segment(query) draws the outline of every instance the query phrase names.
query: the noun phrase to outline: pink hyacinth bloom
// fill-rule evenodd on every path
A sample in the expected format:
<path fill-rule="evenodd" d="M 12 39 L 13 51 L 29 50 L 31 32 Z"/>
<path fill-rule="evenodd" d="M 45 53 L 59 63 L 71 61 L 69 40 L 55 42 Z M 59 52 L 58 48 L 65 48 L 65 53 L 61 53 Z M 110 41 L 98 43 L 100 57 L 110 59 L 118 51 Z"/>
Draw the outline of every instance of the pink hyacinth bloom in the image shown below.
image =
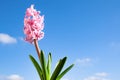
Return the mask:
<path fill-rule="evenodd" d="M 44 27 L 44 16 L 42 16 L 40 15 L 40 11 L 36 11 L 36 9 L 34 9 L 34 5 L 30 5 L 32 6 L 29 8 L 27 8 L 26 13 L 24 19 L 24 34 L 26 34 L 26 36 L 25 40 L 31 43 L 32 43 L 34 39 L 39 40 L 43 38 L 44 36 L 44 32 L 42 32 L 42 31 Z"/>

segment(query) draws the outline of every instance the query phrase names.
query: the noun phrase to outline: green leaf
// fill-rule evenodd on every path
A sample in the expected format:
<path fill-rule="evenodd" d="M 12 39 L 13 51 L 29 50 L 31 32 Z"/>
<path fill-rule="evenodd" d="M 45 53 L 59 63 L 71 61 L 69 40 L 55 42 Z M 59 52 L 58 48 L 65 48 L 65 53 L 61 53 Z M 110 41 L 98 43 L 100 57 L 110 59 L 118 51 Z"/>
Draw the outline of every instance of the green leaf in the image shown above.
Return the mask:
<path fill-rule="evenodd" d="M 62 58 L 64 59 L 60 59 L 60 60 L 53 73 L 50 80 L 56 80 L 57 77 L 61 71 L 66 61 L 67 57 Z"/>
<path fill-rule="evenodd" d="M 46 62 L 43 51 L 41 50 L 40 58 L 40 62 L 42 67 L 42 69 L 44 80 L 49 80 L 47 76 L 48 76 L 47 67 L 46 66 Z"/>
<path fill-rule="evenodd" d="M 38 63 L 34 58 L 32 55 L 29 55 L 30 58 L 36 69 L 38 73 L 41 80 L 43 80 L 43 77 L 42 70 Z"/>
<path fill-rule="evenodd" d="M 56 80 L 60 80 L 70 69 L 75 65 L 73 64 L 71 65 L 67 68 L 58 76 Z"/>
<path fill-rule="evenodd" d="M 52 60 L 51 53 L 49 53 L 48 58 L 47 68 L 48 74 L 49 79 L 50 79 L 51 73 L 51 64 Z"/>

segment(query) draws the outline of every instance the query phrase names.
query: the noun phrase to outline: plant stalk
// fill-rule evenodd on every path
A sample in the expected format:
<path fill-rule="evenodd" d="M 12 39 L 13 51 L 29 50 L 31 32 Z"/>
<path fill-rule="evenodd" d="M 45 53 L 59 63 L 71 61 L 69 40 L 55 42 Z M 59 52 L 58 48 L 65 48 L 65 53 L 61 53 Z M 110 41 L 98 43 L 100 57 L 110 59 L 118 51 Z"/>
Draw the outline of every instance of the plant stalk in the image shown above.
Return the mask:
<path fill-rule="evenodd" d="M 40 52 L 41 54 L 40 50 L 41 51 L 38 45 L 38 41 L 35 39 L 34 38 L 34 43 L 38 56 L 40 59 Z"/>

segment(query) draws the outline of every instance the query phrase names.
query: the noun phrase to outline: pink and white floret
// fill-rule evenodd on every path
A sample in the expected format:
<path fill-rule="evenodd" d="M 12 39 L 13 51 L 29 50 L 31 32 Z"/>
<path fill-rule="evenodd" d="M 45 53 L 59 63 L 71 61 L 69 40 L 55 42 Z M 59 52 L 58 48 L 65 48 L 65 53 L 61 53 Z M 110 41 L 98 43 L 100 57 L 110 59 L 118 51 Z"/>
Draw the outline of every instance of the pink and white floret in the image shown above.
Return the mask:
<path fill-rule="evenodd" d="M 34 9 L 34 5 L 30 5 L 32 6 L 29 8 L 27 8 L 26 13 L 24 19 L 24 34 L 26 34 L 26 36 L 25 40 L 31 43 L 35 40 L 33 39 L 39 40 L 43 38 L 44 36 L 44 32 L 42 31 L 44 27 L 44 16 L 42 16 L 40 15 L 40 11 L 36 11 L 38 10 Z"/>

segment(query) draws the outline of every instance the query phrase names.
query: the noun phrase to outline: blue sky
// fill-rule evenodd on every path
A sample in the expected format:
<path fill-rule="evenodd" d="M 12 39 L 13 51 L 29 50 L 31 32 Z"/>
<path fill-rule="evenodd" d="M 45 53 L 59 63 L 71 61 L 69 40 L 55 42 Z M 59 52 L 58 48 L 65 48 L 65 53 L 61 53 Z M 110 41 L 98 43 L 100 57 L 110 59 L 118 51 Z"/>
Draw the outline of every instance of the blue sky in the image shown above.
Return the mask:
<path fill-rule="evenodd" d="M 57 61 L 61 58 L 65 56 L 69 57 L 65 66 L 66 67 L 73 63 L 75 63 L 75 65 L 72 70 L 65 75 L 62 80 L 120 80 L 119 73 L 120 75 L 120 68 L 119 70 L 120 64 L 119 65 L 120 57 L 120 4 L 119 6 L 120 2 L 119 0 L 18 0 L 11 0 L 13 1 L 5 0 L 1 0 L 0 3 L 0 59 L 0 80 L 39 80 L 39 78 L 35 69 L 33 65 L 28 56 L 30 54 L 32 54 L 37 60 L 37 55 L 35 50 L 34 45 L 28 43 L 22 40 L 25 36 L 23 33 L 23 21 L 26 9 L 26 8 L 30 7 L 31 4 L 34 4 L 36 9 L 41 11 L 41 15 L 45 15 L 45 29 L 44 27 L 45 37 L 41 40 L 39 41 L 39 45 L 41 49 L 45 52 L 46 58 L 48 53 L 51 52 L 53 58 L 52 67 L 53 69 Z"/>

